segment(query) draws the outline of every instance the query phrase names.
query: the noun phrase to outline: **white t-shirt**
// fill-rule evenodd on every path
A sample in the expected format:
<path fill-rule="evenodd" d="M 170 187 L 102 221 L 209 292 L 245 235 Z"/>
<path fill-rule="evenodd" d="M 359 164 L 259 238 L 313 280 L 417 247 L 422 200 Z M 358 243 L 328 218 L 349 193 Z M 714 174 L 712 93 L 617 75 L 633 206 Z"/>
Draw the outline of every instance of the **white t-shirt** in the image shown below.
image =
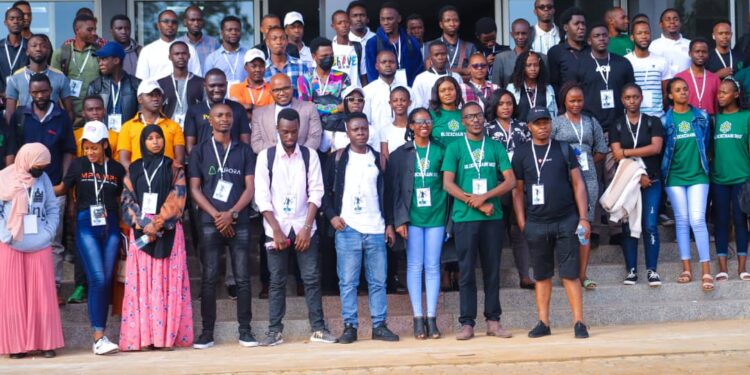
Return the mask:
<path fill-rule="evenodd" d="M 400 128 L 392 124 L 389 126 L 387 126 L 381 129 L 379 137 L 381 143 L 388 143 L 388 152 L 392 154 L 395 150 L 406 142 L 405 140 L 406 128 Z"/>
<path fill-rule="evenodd" d="M 361 87 L 360 76 L 360 72 L 366 73 L 366 66 L 364 58 L 364 46 L 362 50 L 362 59 L 360 60 L 353 45 L 347 45 L 337 44 L 334 39 L 333 45 L 334 61 L 333 70 L 341 71 L 347 74 L 350 78 L 352 86 L 357 87 Z"/>
<path fill-rule="evenodd" d="M 643 92 L 643 100 L 641 106 L 641 111 L 646 114 L 660 117 L 663 113 L 662 105 L 663 101 L 662 86 L 660 82 L 673 78 L 674 74 L 671 70 L 668 62 L 663 57 L 652 54 L 644 58 L 637 58 L 634 53 L 630 53 L 624 56 L 630 61 L 634 71 L 635 81 L 641 88 Z"/>
<path fill-rule="evenodd" d="M 438 79 L 442 76 L 431 70 L 427 70 L 417 75 L 412 86 L 412 105 L 416 108 L 420 107 L 429 108 L 429 102 L 431 98 L 433 87 Z M 461 76 L 455 72 L 451 72 L 451 76 L 458 81 L 459 85 L 463 83 Z M 461 92 L 456 94 L 461 95 Z"/>
<path fill-rule="evenodd" d="M 689 53 L 689 48 L 690 40 L 682 37 L 682 36 L 677 40 L 673 40 L 666 37 L 662 34 L 660 38 L 653 40 L 649 47 L 649 51 L 654 54 L 662 57 L 667 61 L 670 66 L 670 70 L 674 75 L 689 68 L 692 63 Z"/>
<path fill-rule="evenodd" d="M 347 165 L 342 202 L 341 216 L 349 227 L 363 234 L 383 234 L 385 230 L 385 222 L 381 214 L 377 186 L 377 180 L 379 173 L 374 154 L 368 150 L 366 154 L 360 154 L 349 150 L 348 154 L 349 158 Z"/>
<path fill-rule="evenodd" d="M 157 40 L 143 47 L 139 56 L 136 72 L 136 77 L 142 80 L 156 80 L 169 75 L 173 72 L 173 67 L 172 63 L 169 59 L 169 48 L 173 42 L 167 42 L 161 39 Z M 191 56 L 188 62 L 188 71 L 197 76 L 203 76 L 199 58 L 194 48 L 191 44 L 187 43 L 190 55 Z"/>

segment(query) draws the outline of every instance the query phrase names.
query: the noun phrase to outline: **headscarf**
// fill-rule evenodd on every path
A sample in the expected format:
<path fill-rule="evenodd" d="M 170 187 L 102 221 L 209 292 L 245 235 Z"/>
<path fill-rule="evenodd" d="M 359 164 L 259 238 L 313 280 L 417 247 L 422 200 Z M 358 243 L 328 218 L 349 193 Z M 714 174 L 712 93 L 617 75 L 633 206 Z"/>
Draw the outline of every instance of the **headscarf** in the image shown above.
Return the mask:
<path fill-rule="evenodd" d="M 33 166 L 39 166 L 51 164 L 51 155 L 48 149 L 42 143 L 28 143 L 21 147 L 16 155 L 14 164 L 8 166 L 0 171 L 0 190 L 0 201 L 12 201 L 11 211 L 7 216 L 6 225 L 14 240 L 18 241 L 22 240 L 24 231 L 23 222 L 24 217 L 29 211 L 29 206 L 28 189 L 34 185 L 37 179 L 31 176 L 29 172 Z"/>

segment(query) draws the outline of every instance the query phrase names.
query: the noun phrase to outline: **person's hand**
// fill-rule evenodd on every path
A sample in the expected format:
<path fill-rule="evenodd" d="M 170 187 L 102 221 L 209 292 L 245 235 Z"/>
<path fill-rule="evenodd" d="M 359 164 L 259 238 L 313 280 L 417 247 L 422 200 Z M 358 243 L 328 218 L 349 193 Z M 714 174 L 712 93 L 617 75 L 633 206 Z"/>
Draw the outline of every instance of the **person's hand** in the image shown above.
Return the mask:
<path fill-rule="evenodd" d="M 402 224 L 396 228 L 396 231 L 403 239 L 408 240 L 408 229 L 406 224 Z"/>
<path fill-rule="evenodd" d="M 490 54 L 486 57 L 488 65 L 488 66 L 492 66 L 494 63 L 496 56 L 495 54 Z"/>
<path fill-rule="evenodd" d="M 214 220 L 216 228 L 221 232 L 228 226 L 232 224 L 233 220 L 231 212 L 227 211 L 222 211 L 224 212 L 219 212 L 214 215 Z"/>
<path fill-rule="evenodd" d="M 478 209 L 487 216 L 492 216 L 494 212 L 494 205 L 491 203 L 483 203 Z"/>
<path fill-rule="evenodd" d="M 223 237 L 228 238 L 233 238 L 236 234 L 234 230 L 232 225 L 228 225 L 224 230 L 220 231 L 220 233 Z"/>
<path fill-rule="evenodd" d="M 275 249 L 280 251 L 286 248 L 287 248 L 288 239 L 286 235 L 279 229 L 274 229 L 273 232 L 273 241 L 275 245 Z"/>
<path fill-rule="evenodd" d="M 303 252 L 309 248 L 311 240 L 311 229 L 307 227 L 303 227 L 296 235 L 295 244 L 295 250 L 299 252 Z"/>
<path fill-rule="evenodd" d="M 585 229 L 584 238 L 589 241 L 591 233 L 591 228 L 590 223 L 586 220 L 579 220 L 579 225 L 580 225 Z"/>
<path fill-rule="evenodd" d="M 640 180 L 640 184 L 642 189 L 645 189 L 651 186 L 652 184 L 651 180 L 650 179 L 647 175 L 641 175 Z"/>
<path fill-rule="evenodd" d="M 396 240 L 395 233 L 394 229 L 392 225 L 388 225 L 386 228 L 385 235 L 386 239 L 386 243 L 388 247 L 392 247 L 395 243 Z"/>
<path fill-rule="evenodd" d="M 715 73 L 721 78 L 723 78 L 733 74 L 734 73 L 732 68 L 730 67 L 726 67 L 721 69 L 720 69 Z"/>
<path fill-rule="evenodd" d="M 623 149 L 620 149 L 619 152 L 613 152 L 612 155 L 616 162 L 618 163 L 625 158 L 623 154 L 624 153 Z"/>
<path fill-rule="evenodd" d="M 336 216 L 330 220 L 331 225 L 333 226 L 335 230 L 339 231 L 343 230 L 346 226 L 346 224 L 344 220 L 340 216 Z"/>
<path fill-rule="evenodd" d="M 524 233 L 526 223 L 525 220 L 519 220 L 518 222 L 518 226 L 521 233 L 523 234 L 523 231 Z"/>
<path fill-rule="evenodd" d="M 484 205 L 487 198 L 482 195 L 471 195 L 466 201 L 466 203 L 469 207 L 477 209 L 483 205 Z"/>
<path fill-rule="evenodd" d="M 158 231 L 157 232 L 156 225 L 152 222 L 148 224 L 143 228 L 143 233 L 153 237 L 154 236 L 156 236 Z"/>

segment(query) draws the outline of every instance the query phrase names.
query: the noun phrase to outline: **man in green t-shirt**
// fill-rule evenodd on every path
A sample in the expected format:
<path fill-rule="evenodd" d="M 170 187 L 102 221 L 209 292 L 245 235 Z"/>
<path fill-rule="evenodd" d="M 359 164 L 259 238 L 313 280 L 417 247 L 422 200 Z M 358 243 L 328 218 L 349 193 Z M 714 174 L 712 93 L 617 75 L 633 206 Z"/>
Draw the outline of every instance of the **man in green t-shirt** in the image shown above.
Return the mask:
<path fill-rule="evenodd" d="M 610 39 L 610 43 L 608 47 L 609 52 L 621 56 L 631 53 L 634 49 L 634 44 L 628 34 L 629 21 L 625 10 L 620 7 L 613 7 L 608 10 L 605 15 L 605 21 L 607 26 Z"/>
<path fill-rule="evenodd" d="M 474 336 L 474 327 L 477 314 L 477 290 L 474 270 L 478 255 L 480 256 L 483 275 L 485 298 L 485 309 L 484 314 L 487 321 L 487 335 L 508 338 L 512 335 L 500 325 L 499 277 L 500 259 L 503 238 L 502 211 L 500 197 L 511 190 L 515 184 L 515 177 L 505 147 L 499 142 L 487 141 L 484 128 L 485 120 L 481 106 L 475 102 L 469 102 L 462 109 L 462 122 L 467 134 L 464 137 L 451 143 L 447 149 L 442 167 L 444 190 L 455 199 L 452 211 L 460 275 L 459 287 L 460 297 L 460 312 L 459 321 L 462 327 L 456 338 L 460 340 L 468 340 Z M 504 181 L 497 180 L 501 173 Z"/>

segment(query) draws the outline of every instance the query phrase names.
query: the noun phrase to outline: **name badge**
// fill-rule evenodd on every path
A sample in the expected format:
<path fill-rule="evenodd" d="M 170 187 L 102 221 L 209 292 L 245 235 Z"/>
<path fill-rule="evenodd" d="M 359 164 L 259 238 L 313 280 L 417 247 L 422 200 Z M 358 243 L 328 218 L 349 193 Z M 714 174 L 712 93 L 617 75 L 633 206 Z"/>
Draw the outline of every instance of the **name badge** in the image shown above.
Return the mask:
<path fill-rule="evenodd" d="M 71 93 L 72 97 L 73 96 L 79 97 L 82 89 L 83 81 L 81 80 L 75 80 L 71 79 L 69 82 L 69 86 Z"/>
<path fill-rule="evenodd" d="M 485 179 L 481 179 L 477 178 L 472 180 L 472 194 L 480 195 L 481 194 L 485 194 L 487 191 L 487 180 Z"/>
<path fill-rule="evenodd" d="M 180 128 L 184 130 L 185 114 L 174 114 L 173 117 L 174 117 L 173 121 L 179 124 Z"/>
<path fill-rule="evenodd" d="M 582 171 L 588 171 L 589 169 L 589 163 L 587 155 L 587 152 L 580 151 L 576 152 L 576 153 L 578 160 L 580 166 Z"/>
<path fill-rule="evenodd" d="M 398 84 L 407 85 L 407 81 L 408 82 L 406 73 L 405 69 L 398 69 L 395 76 L 394 83 L 394 84 Z"/>
<path fill-rule="evenodd" d="M 104 206 L 100 204 L 96 205 L 91 205 L 90 208 L 91 226 L 101 226 L 106 225 L 106 211 Z"/>
<path fill-rule="evenodd" d="M 417 188 L 416 190 L 417 202 L 417 207 L 431 207 L 431 192 L 429 188 Z"/>
<path fill-rule="evenodd" d="M 642 104 L 643 104 L 647 107 L 659 107 L 661 106 L 656 104 L 658 103 L 654 103 L 654 97 L 653 92 L 648 90 L 644 90 L 643 93 L 643 99 Z"/>
<path fill-rule="evenodd" d="M 610 109 L 614 108 L 615 104 L 614 100 L 614 94 L 613 90 L 600 90 L 600 94 L 601 106 L 602 109 Z"/>
<path fill-rule="evenodd" d="M 120 133 L 122 125 L 122 115 L 120 114 L 109 114 L 108 117 L 108 129 L 117 133 Z"/>
<path fill-rule="evenodd" d="M 228 199 L 233 186 L 233 183 L 223 180 L 219 180 L 216 187 L 213 195 L 213 199 L 226 203 Z"/>
<path fill-rule="evenodd" d="M 37 215 L 33 214 L 28 214 L 24 216 L 23 224 L 24 226 L 24 234 L 37 234 L 38 232 L 37 221 Z"/>
<path fill-rule="evenodd" d="M 284 196 L 282 207 L 282 212 L 287 215 L 292 215 L 295 213 L 297 205 L 297 195 L 295 194 L 288 194 Z"/>
<path fill-rule="evenodd" d="M 364 196 L 360 193 L 361 194 L 356 194 L 352 196 L 351 205 L 352 203 L 353 210 L 355 214 L 362 214 L 366 211 L 367 207 L 367 204 Z"/>
<path fill-rule="evenodd" d="M 545 204 L 544 189 L 544 185 L 542 184 L 533 184 L 532 187 L 532 205 L 541 205 Z"/>
<path fill-rule="evenodd" d="M 141 207 L 143 214 L 157 214 L 157 209 L 158 193 L 144 193 L 143 196 L 142 206 Z"/>

